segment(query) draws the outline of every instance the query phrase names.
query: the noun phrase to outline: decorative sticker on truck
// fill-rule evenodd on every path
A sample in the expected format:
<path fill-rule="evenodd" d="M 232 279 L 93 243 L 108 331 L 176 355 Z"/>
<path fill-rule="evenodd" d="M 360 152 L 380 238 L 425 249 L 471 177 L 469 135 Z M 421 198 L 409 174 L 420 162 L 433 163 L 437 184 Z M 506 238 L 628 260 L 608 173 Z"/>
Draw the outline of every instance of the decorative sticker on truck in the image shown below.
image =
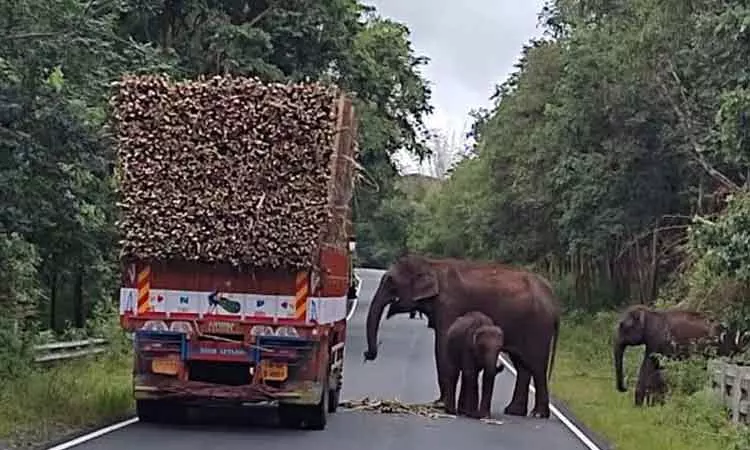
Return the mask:
<path fill-rule="evenodd" d="M 219 291 L 214 291 L 204 297 L 204 308 L 202 312 L 206 316 L 244 316 L 243 312 L 245 300 L 243 294 L 229 293 L 223 293 Z"/>
<path fill-rule="evenodd" d="M 163 314 L 168 311 L 168 300 L 169 294 L 163 291 L 155 290 L 150 290 L 146 299 L 140 303 L 136 301 L 139 293 L 137 289 L 131 288 L 122 288 L 120 295 L 120 313 L 134 313 L 137 307 L 139 314 L 151 313 Z"/>
<path fill-rule="evenodd" d="M 193 314 L 200 311 L 200 304 L 205 294 L 200 292 L 178 291 L 170 291 L 168 297 L 167 309 L 170 313 L 179 314 Z"/>
<path fill-rule="evenodd" d="M 293 296 L 258 294 L 228 293 L 219 291 L 205 292 L 158 289 L 150 289 L 150 298 L 151 310 L 139 313 L 133 310 L 137 307 L 137 288 L 120 288 L 120 315 L 138 315 L 197 318 L 201 317 L 224 318 L 270 318 L 295 319 L 297 297 Z M 346 316 L 346 296 L 340 297 L 307 297 L 306 314 L 301 320 L 309 322 L 327 323 L 342 319 Z"/>
<path fill-rule="evenodd" d="M 246 316 L 259 318 L 262 317 L 276 317 L 277 313 L 278 303 L 279 303 L 278 299 L 271 296 L 256 296 L 248 295 L 246 298 Z"/>
<path fill-rule="evenodd" d="M 290 296 L 280 300 L 278 304 L 277 315 L 278 318 L 293 319 L 295 316 L 295 298 Z"/>

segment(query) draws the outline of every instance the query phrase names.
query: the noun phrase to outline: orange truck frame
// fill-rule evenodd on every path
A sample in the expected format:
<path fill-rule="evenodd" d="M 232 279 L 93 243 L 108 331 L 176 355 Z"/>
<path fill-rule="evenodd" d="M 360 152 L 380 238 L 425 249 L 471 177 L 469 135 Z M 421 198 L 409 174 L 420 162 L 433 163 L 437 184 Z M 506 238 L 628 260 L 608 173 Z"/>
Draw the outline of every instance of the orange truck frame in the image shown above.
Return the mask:
<path fill-rule="evenodd" d="M 187 406 L 217 405 L 277 407 L 282 425 L 322 430 L 326 427 L 327 413 L 336 412 L 342 386 L 348 300 L 356 295 L 352 262 L 355 243 L 352 237 L 349 202 L 351 195 L 337 195 L 332 188 L 330 199 L 335 207 L 334 220 L 345 223 L 345 230 L 331 231 L 333 224 L 323 233 L 314 268 L 295 273 L 280 271 L 248 271 L 227 265 L 166 261 L 123 261 L 120 297 L 120 320 L 123 328 L 134 333 L 133 391 L 140 420 L 157 422 L 182 417 Z M 353 170 L 345 165 L 354 146 L 353 132 L 336 144 L 345 157 L 332 162 L 333 176 L 348 182 L 353 176 Z M 350 131 L 354 129 L 353 112 L 349 101 L 344 106 Z"/>

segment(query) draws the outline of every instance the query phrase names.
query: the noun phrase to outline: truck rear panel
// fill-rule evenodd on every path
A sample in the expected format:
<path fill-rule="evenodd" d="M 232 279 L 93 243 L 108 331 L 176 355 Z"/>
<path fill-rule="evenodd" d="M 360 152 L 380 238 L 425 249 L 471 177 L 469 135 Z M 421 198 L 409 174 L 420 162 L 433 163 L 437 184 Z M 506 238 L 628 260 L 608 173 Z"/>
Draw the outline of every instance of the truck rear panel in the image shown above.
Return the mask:
<path fill-rule="evenodd" d="M 163 264 L 132 262 L 126 268 L 120 298 L 121 321 L 124 328 L 135 332 L 134 346 L 135 354 L 134 387 L 136 399 L 170 398 L 206 402 L 252 402 L 275 401 L 310 404 L 319 400 L 331 363 L 338 368 L 342 363 L 349 273 L 349 254 L 330 248 L 321 251 L 320 262 L 325 271 L 243 273 L 228 266 L 193 263 Z"/>

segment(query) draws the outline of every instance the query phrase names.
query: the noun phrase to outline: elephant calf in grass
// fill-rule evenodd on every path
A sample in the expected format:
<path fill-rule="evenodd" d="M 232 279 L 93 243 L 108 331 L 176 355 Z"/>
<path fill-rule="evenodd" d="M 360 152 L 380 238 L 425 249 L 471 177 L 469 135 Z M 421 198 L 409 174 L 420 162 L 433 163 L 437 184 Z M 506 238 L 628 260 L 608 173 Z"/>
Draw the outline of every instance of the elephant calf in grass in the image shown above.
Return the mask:
<path fill-rule="evenodd" d="M 500 358 L 500 352 L 504 344 L 504 335 L 502 329 L 494 324 L 491 318 L 481 312 L 473 311 L 460 316 L 448 329 L 446 338 L 447 352 L 449 363 L 446 382 L 447 392 L 445 410 L 451 414 L 456 414 L 456 384 L 461 373 L 461 390 L 458 403 L 458 414 L 476 418 L 489 417 L 495 378 L 496 374 L 505 370 Z M 478 406 L 478 378 L 480 370 L 482 374 L 482 396 Z"/>
<path fill-rule="evenodd" d="M 663 374 L 663 370 L 656 355 L 647 355 L 641 366 L 636 388 L 637 392 L 636 397 L 638 399 L 637 406 L 640 406 L 645 401 L 646 406 L 652 406 L 656 404 L 663 404 L 668 390 L 667 384 Z"/>

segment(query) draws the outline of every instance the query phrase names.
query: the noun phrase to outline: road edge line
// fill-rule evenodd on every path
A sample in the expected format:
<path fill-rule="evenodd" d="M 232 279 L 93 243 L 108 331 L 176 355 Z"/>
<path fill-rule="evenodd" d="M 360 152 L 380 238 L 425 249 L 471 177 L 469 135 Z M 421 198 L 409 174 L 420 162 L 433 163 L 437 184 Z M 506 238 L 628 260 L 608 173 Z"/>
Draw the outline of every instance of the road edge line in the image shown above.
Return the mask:
<path fill-rule="evenodd" d="M 345 317 L 345 321 L 347 321 L 348 322 L 353 316 L 357 308 L 359 300 L 359 297 L 355 297 L 353 301 L 353 304 L 351 310 L 347 316 Z"/>
<path fill-rule="evenodd" d="M 56 445 L 52 447 L 49 447 L 45 450 L 65 450 L 76 446 L 95 439 L 99 437 L 125 427 L 133 424 L 139 421 L 138 417 L 132 417 L 132 418 L 104 427 L 70 440 Z"/>
<path fill-rule="evenodd" d="M 353 300 L 353 304 L 351 310 L 344 319 L 347 323 L 353 316 L 357 308 L 359 301 L 360 294 L 361 288 L 363 282 L 362 281 L 360 277 L 360 281 L 356 289 L 356 295 Z"/>
<path fill-rule="evenodd" d="M 550 398 L 550 410 L 553 415 L 586 446 L 590 450 L 607 450 L 600 447 L 582 430 L 574 424 L 572 420 L 563 414 L 553 403 Z M 517 371 L 507 359 L 504 355 L 500 354 L 500 357 L 508 370 L 517 378 Z M 529 389 L 532 393 L 536 391 L 531 382 L 529 385 Z"/>

